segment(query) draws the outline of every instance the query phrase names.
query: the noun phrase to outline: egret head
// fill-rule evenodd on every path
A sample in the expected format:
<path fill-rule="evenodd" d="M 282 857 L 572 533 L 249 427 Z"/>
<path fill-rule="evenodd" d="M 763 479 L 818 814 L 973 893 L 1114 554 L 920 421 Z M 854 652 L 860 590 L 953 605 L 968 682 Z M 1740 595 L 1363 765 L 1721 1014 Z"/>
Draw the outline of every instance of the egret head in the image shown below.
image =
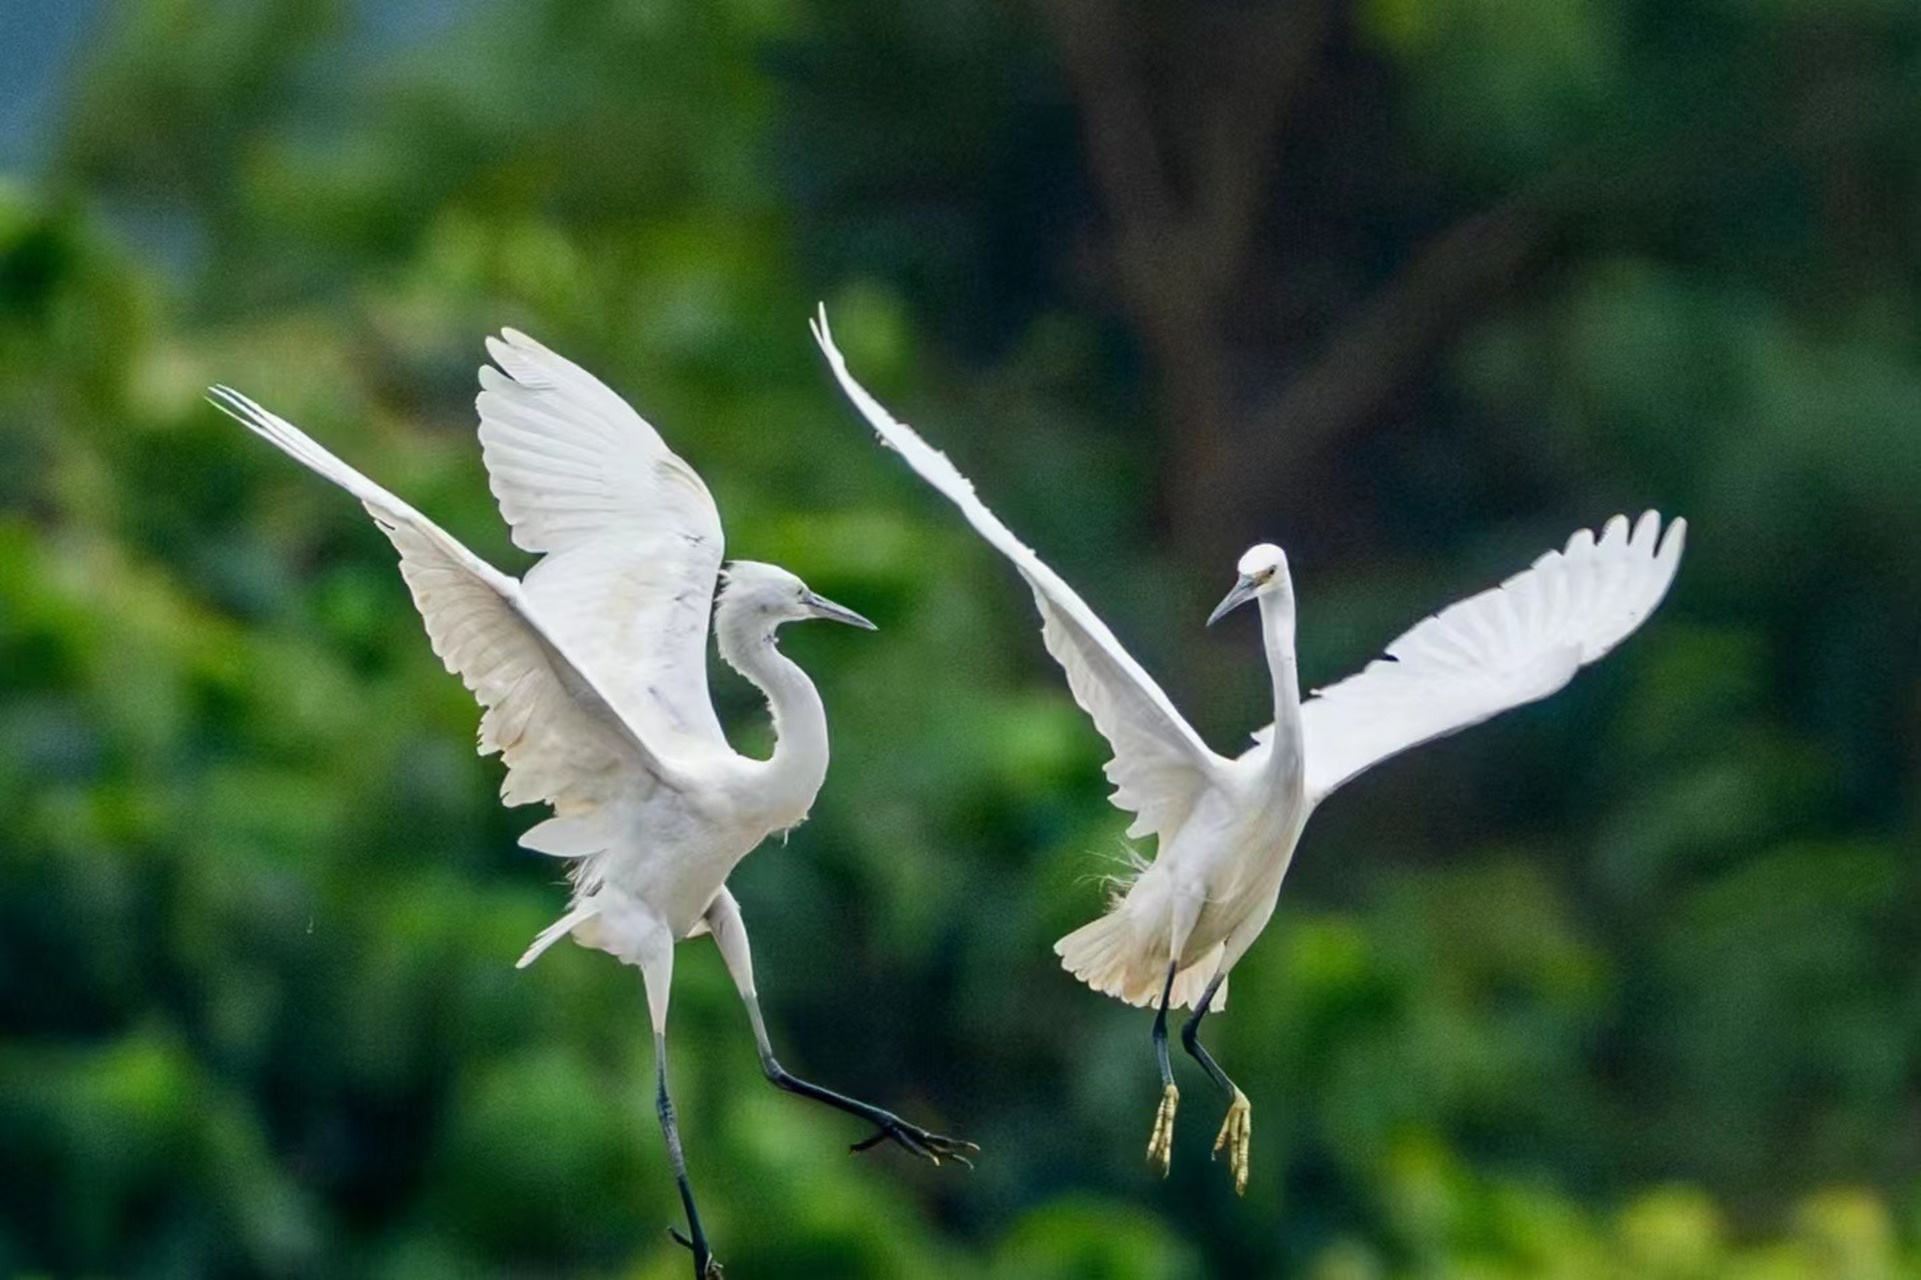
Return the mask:
<path fill-rule="evenodd" d="M 724 617 L 737 617 L 763 627 L 769 634 L 786 622 L 816 618 L 827 619 L 870 630 L 876 629 L 873 623 L 857 613 L 814 593 L 796 575 L 771 564 L 739 560 L 730 562 L 723 572 L 724 583 L 718 599 L 718 610 Z"/>
<path fill-rule="evenodd" d="M 1290 584 L 1285 553 L 1277 545 L 1262 543 L 1250 548 L 1237 563 L 1238 579 L 1234 586 L 1206 620 L 1209 626 L 1248 600 L 1289 589 Z"/>

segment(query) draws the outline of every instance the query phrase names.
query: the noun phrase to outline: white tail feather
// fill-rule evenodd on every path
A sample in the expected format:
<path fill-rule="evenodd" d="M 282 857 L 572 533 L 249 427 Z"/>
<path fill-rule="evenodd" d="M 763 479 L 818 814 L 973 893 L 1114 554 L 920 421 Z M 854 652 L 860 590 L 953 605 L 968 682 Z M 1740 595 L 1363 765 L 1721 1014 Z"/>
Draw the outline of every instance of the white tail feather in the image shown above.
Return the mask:
<path fill-rule="evenodd" d="M 583 902 L 573 907 L 570 911 L 543 930 L 516 963 L 516 968 L 525 968 L 555 943 L 581 925 L 596 917 L 599 911 L 598 905 L 590 902 Z"/>
<path fill-rule="evenodd" d="M 1125 911 L 1116 909 L 1056 941 L 1054 952 L 1061 957 L 1063 968 L 1095 990 L 1138 1007 L 1152 1007 L 1159 1002 L 1165 980 L 1166 963 L 1149 956 L 1135 937 L 1134 922 Z M 1222 951 L 1219 945 L 1176 974 L 1169 1001 L 1170 1008 L 1195 1007 L 1218 966 Z M 1225 1009 L 1228 982 L 1224 979 L 1209 1007 L 1210 1012 Z"/>

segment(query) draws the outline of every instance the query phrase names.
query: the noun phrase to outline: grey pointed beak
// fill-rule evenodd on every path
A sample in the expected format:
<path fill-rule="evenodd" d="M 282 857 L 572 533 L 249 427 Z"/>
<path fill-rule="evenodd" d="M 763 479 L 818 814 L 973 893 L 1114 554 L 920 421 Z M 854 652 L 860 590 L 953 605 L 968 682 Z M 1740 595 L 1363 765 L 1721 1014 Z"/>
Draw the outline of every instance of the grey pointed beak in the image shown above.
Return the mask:
<path fill-rule="evenodd" d="M 1221 618 L 1255 596 L 1259 584 L 1244 574 L 1208 617 L 1206 625 L 1211 626 Z"/>
<path fill-rule="evenodd" d="M 813 617 L 834 621 L 868 630 L 877 630 L 875 624 L 856 612 L 810 591 L 804 596 L 804 602 L 810 610 Z"/>

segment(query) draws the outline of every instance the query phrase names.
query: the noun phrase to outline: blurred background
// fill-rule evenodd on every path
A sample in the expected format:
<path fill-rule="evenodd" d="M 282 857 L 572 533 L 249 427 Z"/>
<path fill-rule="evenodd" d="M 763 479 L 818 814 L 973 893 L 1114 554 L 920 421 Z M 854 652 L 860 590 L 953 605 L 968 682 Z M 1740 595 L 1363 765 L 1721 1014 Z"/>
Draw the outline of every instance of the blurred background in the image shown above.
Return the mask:
<path fill-rule="evenodd" d="M 709 944 L 682 948 L 672 1024 L 693 1178 L 729 1277 L 1838 1278 L 1921 1276 L 1921 11 L 1908 0 L 1141 0 L 7 0 L 0 32 L 0 1275 L 52 1277 L 680 1277 L 639 980 L 604 956 L 565 946 L 522 973 L 511 962 L 565 899 L 551 864 L 513 844 L 539 814 L 498 805 L 499 764 L 473 755 L 476 708 L 431 655 L 384 541 L 355 506 L 202 403 L 207 383 L 229 381 L 274 406 L 515 572 L 480 466 L 471 400 L 485 333 L 514 324 L 575 357 L 629 397 L 713 485 L 735 555 L 781 562 L 882 625 L 876 636 L 802 627 L 786 643 L 824 688 L 837 758 L 813 820 L 736 876 L 778 1044 L 793 1069 L 984 1145 L 976 1172 L 844 1151 L 859 1127 L 763 1084 L 743 1015 Z M 1089 994 L 1054 967 L 1050 941 L 1095 913 L 1127 819 L 1104 802 L 1103 745 L 1070 702 L 1014 575 L 867 433 L 831 386 L 803 323 L 824 298 L 857 371 L 975 477 L 987 499 L 1100 610 L 1219 750 L 1267 718 L 1253 617 L 1201 627 L 1248 542 L 1276 539 L 1293 554 L 1307 685 L 1354 670 L 1407 624 L 1614 513 L 1655 506 L 1695 526 L 1674 595 L 1648 627 L 1561 697 L 1369 773 L 1323 810 L 1210 1038 L 1255 1102 L 1254 1177 L 1244 1202 L 1207 1157 L 1219 1099 L 1191 1069 L 1171 1179 L 1141 1162 L 1157 1088 L 1145 1016 Z M 717 687 L 738 745 L 761 751 L 770 735 L 753 690 L 726 674 Z"/>

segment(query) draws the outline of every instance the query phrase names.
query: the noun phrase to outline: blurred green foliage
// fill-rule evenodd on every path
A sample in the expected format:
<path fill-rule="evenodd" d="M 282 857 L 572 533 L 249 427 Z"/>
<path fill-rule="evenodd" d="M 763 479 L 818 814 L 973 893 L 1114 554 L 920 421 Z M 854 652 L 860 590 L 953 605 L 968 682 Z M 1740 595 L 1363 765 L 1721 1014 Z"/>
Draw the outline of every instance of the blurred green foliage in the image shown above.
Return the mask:
<path fill-rule="evenodd" d="M 710 480 L 736 554 L 781 562 L 881 623 L 880 635 L 792 634 L 831 711 L 837 759 L 813 821 L 737 876 L 778 1041 L 795 1069 L 984 1144 L 974 1174 L 844 1153 L 848 1124 L 765 1088 L 731 986 L 705 943 L 683 949 L 673 1015 L 678 1100 L 708 1224 L 731 1276 L 1197 1277 L 1864 1280 L 1921 1275 L 1921 557 L 1921 16 L 1891 1 L 1370 0 L 1333 6 L 1317 74 L 1341 91 L 1307 98 L 1242 284 L 1288 323 L 1239 319 L 1232 344 L 1249 367 L 1286 369 L 1341 333 L 1350 302 L 1450 222 L 1539 179 L 1578 198 L 1539 268 L 1489 306 L 1436 317 L 1447 338 L 1408 391 L 1205 525 L 1297 546 L 1308 680 L 1332 680 L 1417 616 L 1616 510 L 1658 503 L 1696 525 L 1675 596 L 1647 630 L 1563 697 L 1371 774 L 1318 817 L 1275 925 L 1237 973 L 1215 1049 L 1256 1102 L 1255 1173 L 1245 1202 L 1204 1158 L 1214 1099 L 1195 1078 L 1169 1182 L 1140 1164 L 1155 1088 L 1144 1016 L 1092 997 L 1052 966 L 1049 942 L 1093 913 L 1126 820 L 1103 803 L 1102 747 L 1070 703 L 1011 575 L 860 428 L 824 377 L 802 322 L 825 296 L 858 369 L 957 458 L 1225 746 L 1259 718 L 1259 660 L 1244 628 L 1199 629 L 1229 563 L 1192 554 L 1166 471 L 1186 425 L 1153 401 L 1166 378 L 1090 263 L 1103 215 L 1045 6 L 676 0 L 385 5 L 344 0 L 124 0 L 97 14 L 43 167 L 0 179 L 0 1173 L 0 1274 L 30 1276 L 680 1276 L 687 1263 L 663 1233 L 678 1213 L 654 1121 L 639 982 L 601 956 L 565 947 L 522 974 L 510 962 L 564 898 L 470 747 L 477 713 L 427 649 L 384 542 L 353 505 L 219 418 L 198 396 L 225 380 L 287 414 L 505 567 L 520 569 L 484 487 L 469 405 L 484 332 L 523 326 L 620 388 Z M 723 676 L 717 694 L 741 745 L 768 740 L 753 691 Z"/>

